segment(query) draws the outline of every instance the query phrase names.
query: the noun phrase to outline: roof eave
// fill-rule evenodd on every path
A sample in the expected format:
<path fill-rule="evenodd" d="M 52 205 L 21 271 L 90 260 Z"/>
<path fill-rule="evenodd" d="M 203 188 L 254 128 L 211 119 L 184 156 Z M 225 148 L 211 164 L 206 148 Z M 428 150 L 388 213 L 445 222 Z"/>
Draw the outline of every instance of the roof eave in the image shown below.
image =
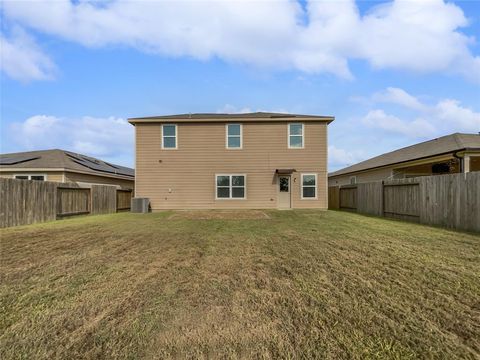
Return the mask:
<path fill-rule="evenodd" d="M 305 117 L 285 116 L 283 117 L 274 117 L 266 118 L 262 117 L 256 118 L 239 117 L 231 118 L 223 118 L 197 119 L 185 117 L 186 118 L 157 118 L 153 117 L 137 118 L 129 118 L 128 122 L 133 125 L 140 123 L 206 123 L 245 122 L 325 122 L 329 124 L 335 120 L 335 117 L 329 116 L 319 116 Z"/>
<path fill-rule="evenodd" d="M 342 171 L 345 169 L 341 169 L 335 172 L 328 174 L 327 177 L 330 178 L 341 176 L 350 175 L 362 172 L 384 168 L 386 167 L 398 165 L 420 160 L 422 160 L 439 156 L 451 154 L 454 155 L 459 152 L 466 151 L 475 151 L 480 150 L 480 148 L 460 148 L 462 149 L 453 150 L 445 152 L 417 158 L 403 161 L 395 162 L 377 166 L 361 169 L 344 172 Z"/>

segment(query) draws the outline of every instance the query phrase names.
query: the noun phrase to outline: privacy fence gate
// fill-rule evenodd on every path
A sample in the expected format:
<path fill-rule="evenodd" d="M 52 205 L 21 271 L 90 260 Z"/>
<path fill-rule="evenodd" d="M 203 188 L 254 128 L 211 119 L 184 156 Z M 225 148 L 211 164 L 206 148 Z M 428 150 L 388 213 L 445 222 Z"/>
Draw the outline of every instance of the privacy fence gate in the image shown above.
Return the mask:
<path fill-rule="evenodd" d="M 119 189 L 115 186 L 105 185 L 92 185 L 85 187 L 72 183 L 62 183 L 0 178 L 0 227 L 7 227 L 54 220 L 77 215 L 114 213 L 120 211 L 130 209 L 130 200 L 132 196 L 132 190 Z"/>
<path fill-rule="evenodd" d="M 329 187 L 329 209 L 336 209 L 354 211 L 359 213 L 419 222 L 425 224 L 442 226 L 461 230 L 480 231 L 480 172 L 472 172 L 464 174 L 458 174 L 442 175 L 385 181 L 342 186 Z"/>

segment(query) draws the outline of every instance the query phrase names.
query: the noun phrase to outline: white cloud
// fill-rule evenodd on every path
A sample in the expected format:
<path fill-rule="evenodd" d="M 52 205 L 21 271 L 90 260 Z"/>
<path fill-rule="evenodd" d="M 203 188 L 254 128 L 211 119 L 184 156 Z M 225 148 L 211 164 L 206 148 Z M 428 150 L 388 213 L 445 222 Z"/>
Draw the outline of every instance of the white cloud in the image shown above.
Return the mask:
<path fill-rule="evenodd" d="M 226 113 L 237 114 L 241 113 L 260 112 L 285 113 L 286 114 L 291 113 L 291 112 L 283 108 L 271 109 L 266 109 L 258 108 L 254 110 L 253 111 L 251 107 L 238 107 L 230 104 L 226 104 L 222 107 L 220 108 L 215 112 L 220 113 Z"/>
<path fill-rule="evenodd" d="M 461 106 L 459 101 L 455 100 L 447 99 L 438 102 L 433 110 L 436 117 L 441 124 L 440 124 L 443 128 L 452 126 L 457 127 L 460 131 L 473 132 L 480 132 L 480 113 Z"/>
<path fill-rule="evenodd" d="M 426 137 L 433 136 L 436 132 L 435 126 L 423 119 L 415 119 L 411 121 L 405 121 L 395 116 L 386 114 L 383 110 L 376 109 L 368 112 L 366 116 L 364 116 L 362 120 L 364 124 L 374 128 L 379 128 L 389 132 L 398 133 L 411 137 Z"/>
<path fill-rule="evenodd" d="M 329 168 L 335 168 L 353 165 L 354 164 L 364 159 L 365 155 L 363 151 L 350 151 L 331 145 L 328 148 L 328 154 Z"/>
<path fill-rule="evenodd" d="M 32 80 L 43 80 L 52 79 L 55 71 L 55 65 L 47 55 L 40 49 L 31 36 L 27 35 L 21 28 L 15 28 L 12 32 L 11 36 L 7 38 L 0 32 L 0 66 L 2 71 L 12 78 L 24 82 Z"/>
<path fill-rule="evenodd" d="M 26 150 L 32 150 L 54 148 L 59 148 L 102 158 L 102 159 L 132 165 L 132 150 L 134 146 L 133 135 L 134 128 L 125 119 L 112 117 L 104 118 L 98 118 L 87 116 L 79 118 L 62 118 L 44 115 L 35 115 L 22 122 L 11 123 L 11 141 Z"/>
<path fill-rule="evenodd" d="M 333 1 L 329 0 L 309 1 L 305 11 L 297 1 L 284 0 L 255 2 L 245 1 L 131 1 L 119 0 L 102 3 L 95 1 L 72 2 L 68 0 L 53 1 L 8 1 L 2 3 L 3 12 L 9 20 L 20 23 L 31 28 L 91 47 L 111 45 L 129 46 L 146 52 L 170 56 L 190 56 L 202 60 L 217 57 L 227 61 L 244 63 L 281 69 L 292 68 L 309 73 L 329 72 L 344 78 L 353 78 L 347 61 L 361 58 L 376 68 L 389 68 L 423 72 L 447 72 L 460 74 L 480 82 L 480 57 L 473 55 L 469 48 L 475 41 L 458 30 L 469 25 L 460 7 L 440 0 L 418 1 L 395 1 L 372 7 L 366 15 L 361 16 L 354 0 Z"/>
<path fill-rule="evenodd" d="M 232 113 L 230 114 L 239 113 L 248 113 L 253 111 L 248 107 L 239 108 L 233 105 L 229 104 L 225 104 L 223 107 L 217 110 L 217 113 Z"/>
<path fill-rule="evenodd" d="M 427 104 L 422 102 L 416 97 L 399 88 L 388 88 L 387 90 L 377 93 L 372 96 L 373 101 L 385 103 L 392 103 L 413 111 L 412 115 L 407 119 L 401 119 L 400 117 L 386 113 L 383 109 L 377 109 L 371 110 L 361 119 L 362 123 L 372 128 L 376 128 L 384 130 L 388 132 L 400 134 L 413 138 L 427 138 L 457 132 L 480 132 L 480 113 L 461 105 L 459 101 L 450 99 L 443 99 L 434 104 Z"/>
<path fill-rule="evenodd" d="M 408 108 L 421 111 L 426 110 L 426 106 L 420 102 L 417 98 L 409 94 L 402 89 L 393 87 L 388 87 L 385 91 L 379 92 L 373 95 L 373 100 L 379 102 L 384 102 L 397 104 Z"/>

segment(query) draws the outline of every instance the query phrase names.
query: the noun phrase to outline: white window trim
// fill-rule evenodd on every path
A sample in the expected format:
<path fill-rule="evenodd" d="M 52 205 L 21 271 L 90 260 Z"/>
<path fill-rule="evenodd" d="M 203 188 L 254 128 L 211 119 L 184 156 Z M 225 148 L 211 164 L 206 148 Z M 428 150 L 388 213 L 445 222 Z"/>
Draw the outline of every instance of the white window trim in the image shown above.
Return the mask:
<path fill-rule="evenodd" d="M 305 147 L 305 128 L 304 123 L 288 123 L 287 126 L 288 126 L 288 130 L 287 141 L 288 149 L 304 149 Z M 302 135 L 301 133 L 302 139 L 302 146 L 300 147 L 291 147 L 290 144 L 290 135 L 291 137 L 290 130 L 290 126 L 292 125 L 301 125 L 302 127 Z M 291 135 L 294 136 L 300 136 L 298 135 Z"/>
<path fill-rule="evenodd" d="M 318 177 L 316 173 L 302 173 L 301 176 L 300 193 L 302 201 L 303 200 L 318 200 Z M 304 186 L 303 184 L 303 180 L 304 176 L 310 176 L 308 175 L 313 175 L 315 178 L 315 186 L 309 186 L 311 185 Z M 306 187 L 314 187 L 315 189 L 315 197 L 304 197 L 303 194 L 303 188 Z"/>
<path fill-rule="evenodd" d="M 13 174 L 13 178 L 16 179 L 17 176 L 27 176 L 29 181 L 30 179 L 31 181 L 31 177 L 34 176 L 43 176 L 44 178 L 43 182 L 48 180 L 47 174 L 41 173 L 19 173 L 17 174 Z"/>
<path fill-rule="evenodd" d="M 245 174 L 215 174 L 214 180 L 215 182 L 215 188 L 214 186 L 215 192 L 215 200 L 246 200 L 247 198 L 247 175 Z M 229 190 L 230 197 L 228 198 L 219 198 L 218 196 L 217 187 L 218 189 L 217 182 L 217 177 L 219 177 L 220 176 L 228 176 L 230 177 L 229 186 L 230 192 Z M 232 196 L 232 176 L 243 176 L 244 178 L 244 187 L 243 185 L 244 191 L 244 197 L 242 198 L 235 197 L 234 199 Z"/>
<path fill-rule="evenodd" d="M 235 123 L 227 123 L 225 127 L 226 134 L 225 143 L 226 149 L 231 150 L 241 150 L 243 147 L 243 124 Z M 240 135 L 233 135 L 230 137 L 240 137 L 240 147 L 229 147 L 228 145 L 228 141 L 229 137 L 228 130 L 229 125 L 239 125 L 240 127 Z"/>
<path fill-rule="evenodd" d="M 177 150 L 178 148 L 178 128 L 177 124 L 162 124 L 161 133 L 161 148 L 165 150 Z M 164 145 L 164 137 L 171 137 L 169 138 L 175 137 L 175 146 L 174 148 L 168 147 L 166 148 Z M 174 126 L 175 128 L 175 136 L 171 136 L 171 135 L 164 136 L 164 126 Z"/>
<path fill-rule="evenodd" d="M 357 183 L 357 177 L 355 176 L 351 176 L 349 179 L 349 185 L 356 185 Z M 352 180 L 354 180 L 353 184 L 352 181 Z"/>

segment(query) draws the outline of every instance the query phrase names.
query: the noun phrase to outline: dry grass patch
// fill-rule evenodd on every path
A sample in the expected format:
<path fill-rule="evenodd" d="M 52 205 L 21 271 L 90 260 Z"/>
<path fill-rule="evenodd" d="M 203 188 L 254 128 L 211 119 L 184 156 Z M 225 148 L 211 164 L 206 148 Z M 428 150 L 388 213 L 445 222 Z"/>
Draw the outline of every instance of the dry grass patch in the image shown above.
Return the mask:
<path fill-rule="evenodd" d="M 270 219 L 270 217 L 265 211 L 259 210 L 179 210 L 174 212 L 167 218 L 170 220 L 179 220 L 183 219 L 188 220 L 241 220 Z"/>
<path fill-rule="evenodd" d="M 321 358 L 333 359 L 398 358 L 480 358 L 480 236 L 347 213 L 314 211 L 267 211 L 270 219 L 241 220 L 217 219 L 202 221 L 171 217 L 172 213 L 136 214 L 128 213 L 87 217 L 1 230 L 0 338 L 2 359 L 141 358 Z"/>

